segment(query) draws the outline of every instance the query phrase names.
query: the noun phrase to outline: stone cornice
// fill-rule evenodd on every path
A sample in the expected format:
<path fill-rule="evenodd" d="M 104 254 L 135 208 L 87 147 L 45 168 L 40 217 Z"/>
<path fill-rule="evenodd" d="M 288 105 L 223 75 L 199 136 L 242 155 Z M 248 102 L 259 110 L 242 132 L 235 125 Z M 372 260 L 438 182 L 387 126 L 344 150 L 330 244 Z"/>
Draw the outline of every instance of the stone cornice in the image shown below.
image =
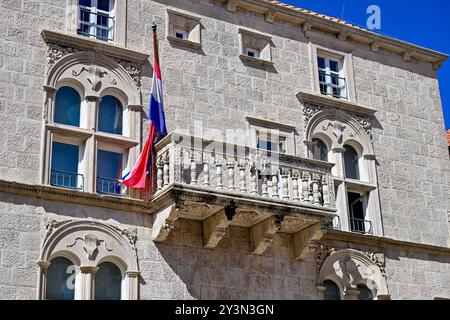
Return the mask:
<path fill-rule="evenodd" d="M 53 201 L 59 201 L 77 204 L 89 205 L 99 207 L 142 213 L 148 213 L 151 208 L 142 200 L 119 197 L 110 196 L 84 192 L 67 189 L 44 185 L 32 185 L 15 182 L 0 180 L 0 192 L 8 193 L 25 196 L 35 197 L 41 199 Z"/>
<path fill-rule="evenodd" d="M 378 111 L 375 109 L 370 107 L 362 106 L 358 104 L 342 99 L 335 98 L 320 94 L 313 93 L 311 92 L 301 91 L 296 95 L 300 102 L 307 104 L 317 105 L 345 111 L 366 116 L 372 116 Z"/>
<path fill-rule="evenodd" d="M 333 34 L 339 38 L 347 40 L 349 39 L 369 45 L 374 52 L 378 52 L 380 48 L 406 56 L 408 59 L 413 58 L 432 63 L 434 69 L 438 69 L 445 61 L 448 57 L 448 55 L 403 41 L 372 32 L 342 20 L 283 3 L 278 1 L 264 0 L 216 0 L 235 10 L 227 10 L 234 13 L 238 9 L 259 13 L 265 16 L 268 14 L 272 15 L 277 20 L 289 21 L 293 23 L 301 25 L 304 31 L 308 31 L 315 29 Z M 226 4 L 232 2 L 232 6 Z"/>
<path fill-rule="evenodd" d="M 450 247 L 444 247 L 399 240 L 382 236 L 377 236 L 361 234 L 338 230 L 328 230 L 323 239 L 323 240 L 353 243 L 355 244 L 366 245 L 379 248 L 388 249 L 395 249 L 413 252 L 422 252 L 430 254 L 435 254 L 447 256 L 450 256 Z"/>
<path fill-rule="evenodd" d="M 69 34 L 47 30 L 43 30 L 41 33 L 42 38 L 48 43 L 56 44 L 62 46 L 69 47 L 80 50 L 99 53 L 111 57 L 137 63 L 141 65 L 148 61 L 149 55 L 122 47 L 104 42 L 99 40 L 89 38 L 73 34 Z"/>

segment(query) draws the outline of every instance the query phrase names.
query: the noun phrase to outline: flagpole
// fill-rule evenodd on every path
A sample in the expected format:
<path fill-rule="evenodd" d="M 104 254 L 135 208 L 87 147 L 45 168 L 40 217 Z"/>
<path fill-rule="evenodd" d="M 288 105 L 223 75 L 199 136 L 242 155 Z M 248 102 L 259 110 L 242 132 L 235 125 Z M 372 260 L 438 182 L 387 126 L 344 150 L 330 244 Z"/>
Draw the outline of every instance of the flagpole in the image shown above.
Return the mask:
<path fill-rule="evenodd" d="M 154 22 L 152 26 L 153 34 L 153 40 L 154 54 L 154 58 L 158 65 L 159 65 L 159 54 L 157 36 L 157 26 L 155 22 Z"/>

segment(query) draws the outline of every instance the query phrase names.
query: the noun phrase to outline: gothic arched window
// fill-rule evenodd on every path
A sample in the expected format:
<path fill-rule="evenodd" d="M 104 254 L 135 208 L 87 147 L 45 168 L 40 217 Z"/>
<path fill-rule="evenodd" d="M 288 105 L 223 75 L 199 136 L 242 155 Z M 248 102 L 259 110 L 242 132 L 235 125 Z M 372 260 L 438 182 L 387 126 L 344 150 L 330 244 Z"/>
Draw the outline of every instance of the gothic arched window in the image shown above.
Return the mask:
<path fill-rule="evenodd" d="M 359 166 L 359 157 L 357 152 L 352 146 L 348 145 L 344 145 L 345 150 L 344 155 L 345 170 L 345 174 L 346 178 L 348 178 L 358 180 L 360 179 Z"/>
<path fill-rule="evenodd" d="M 55 98 L 54 122 L 78 127 L 80 126 L 80 114 L 81 98 L 79 93 L 74 88 L 67 86 L 63 86 L 57 90 Z"/>
<path fill-rule="evenodd" d="M 324 287 L 325 285 L 324 300 L 341 300 L 340 288 L 339 287 L 336 283 L 330 280 L 325 280 L 323 283 Z"/>
<path fill-rule="evenodd" d="M 116 97 L 108 95 L 103 97 L 99 105 L 98 120 L 98 130 L 102 132 L 110 133 L 115 134 L 122 135 L 123 115 L 123 107 L 121 102 Z"/>
<path fill-rule="evenodd" d="M 103 262 L 98 266 L 99 268 L 95 275 L 95 300 L 121 300 L 121 293 L 122 275 L 121 271 L 118 266 L 111 262 Z"/>
<path fill-rule="evenodd" d="M 313 159 L 318 160 L 324 161 L 328 161 L 328 150 L 327 146 L 322 140 L 315 138 L 311 140 L 314 144 L 313 149 Z"/>
<path fill-rule="evenodd" d="M 62 257 L 57 257 L 52 259 L 47 271 L 46 299 L 51 300 L 74 300 L 75 284 L 75 266 L 69 259 Z"/>

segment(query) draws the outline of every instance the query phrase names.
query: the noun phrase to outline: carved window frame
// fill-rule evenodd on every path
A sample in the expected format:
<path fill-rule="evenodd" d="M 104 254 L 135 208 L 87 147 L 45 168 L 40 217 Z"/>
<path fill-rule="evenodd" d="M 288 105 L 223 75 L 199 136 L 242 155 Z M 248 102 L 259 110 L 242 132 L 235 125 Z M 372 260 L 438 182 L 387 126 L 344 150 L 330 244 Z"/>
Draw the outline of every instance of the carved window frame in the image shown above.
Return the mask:
<path fill-rule="evenodd" d="M 354 75 L 353 60 L 353 54 L 330 49 L 316 44 L 310 43 L 309 45 L 310 57 L 311 75 L 312 73 L 311 89 L 315 94 L 322 95 L 320 89 L 318 71 L 318 56 L 322 56 L 326 58 L 331 58 L 340 60 L 342 63 L 341 73 L 340 74 L 345 76 L 346 82 L 348 99 L 342 99 L 352 102 L 356 102 L 356 91 Z"/>
<path fill-rule="evenodd" d="M 178 45 L 185 46 L 194 49 L 199 49 L 202 45 L 201 28 L 202 30 L 201 21 L 201 17 L 198 16 L 191 13 L 170 7 L 166 11 L 166 37 L 169 42 L 173 44 Z M 181 39 L 175 36 L 175 31 L 180 31 L 186 33 L 186 39 Z"/>
<path fill-rule="evenodd" d="M 324 280 L 331 280 L 340 288 L 342 300 L 357 300 L 359 292 L 356 287 L 360 284 L 365 285 L 372 293 L 374 300 L 389 300 L 390 296 L 388 290 L 386 276 L 386 258 L 384 253 L 364 252 L 353 249 L 342 249 L 338 250 L 332 246 L 324 245 L 320 245 L 317 252 L 317 267 L 317 288 L 319 292 L 319 298 L 323 300 L 325 291 Z M 359 271 L 359 268 L 365 268 L 368 273 L 363 278 Z M 350 262 L 349 266 L 346 265 Z"/>
<path fill-rule="evenodd" d="M 313 146 L 312 139 L 317 137 L 331 146 L 331 156 L 328 160 L 336 165 L 332 168 L 335 184 L 336 206 L 340 219 L 340 223 L 333 223 L 345 231 L 352 231 L 351 224 L 350 208 L 348 201 L 348 192 L 353 192 L 362 194 L 364 203 L 365 219 L 371 222 L 371 229 L 365 227 L 365 232 L 371 234 L 379 236 L 383 236 L 383 231 L 379 198 L 378 182 L 375 159 L 370 133 L 365 130 L 357 119 L 361 119 L 356 115 L 352 115 L 346 112 L 327 107 L 305 105 L 303 110 L 315 110 L 315 113 L 307 119 L 305 131 L 306 138 L 304 142 L 308 158 L 313 158 L 312 149 Z M 345 177 L 344 161 L 343 152 L 346 150 L 342 147 L 347 144 L 350 145 L 358 152 L 360 173 L 360 180 L 350 179 Z"/>
<path fill-rule="evenodd" d="M 126 47 L 127 14 L 127 0 L 112 0 L 114 3 L 115 25 L 114 32 L 114 41 L 110 42 L 111 43 L 122 47 Z M 76 35 L 80 37 L 86 37 L 77 34 L 79 23 L 79 0 L 68 0 L 66 12 L 66 32 L 70 34 Z M 105 42 L 101 40 L 93 40 L 93 41 Z"/>
<path fill-rule="evenodd" d="M 95 273 L 102 262 L 112 262 L 118 267 L 122 274 L 121 293 L 121 300 L 137 300 L 139 295 L 139 272 L 136 247 L 137 230 L 125 230 L 116 226 L 93 220 L 68 220 L 58 221 L 45 217 L 47 231 L 44 238 L 37 264 L 39 268 L 39 273 L 37 289 L 37 300 L 46 300 L 47 270 L 54 258 L 61 257 L 69 259 L 75 266 L 76 273 L 75 280 L 75 300 L 90 300 L 95 299 Z M 80 234 L 85 234 L 81 238 Z M 99 246 L 104 245 L 104 249 Z"/>
<path fill-rule="evenodd" d="M 44 88 L 46 92 L 46 103 L 44 107 L 44 117 L 41 158 L 40 182 L 45 185 L 50 185 L 51 163 L 51 154 L 53 141 L 68 139 L 75 140 L 79 146 L 83 146 L 84 162 L 79 173 L 84 176 L 84 192 L 96 193 L 96 182 L 97 146 L 106 143 L 121 148 L 121 153 L 124 154 L 123 171 L 130 170 L 140 153 L 139 147 L 142 136 L 142 113 L 143 107 L 141 103 L 140 82 L 133 78 L 135 74 L 134 68 L 128 69 L 128 63 L 105 55 L 80 50 L 66 49 L 50 43 L 49 54 L 52 58 L 48 70 L 48 79 Z M 54 123 L 53 116 L 55 105 L 55 94 L 58 87 L 69 84 L 85 94 L 81 98 L 84 111 L 80 112 L 80 127 L 76 127 Z M 97 131 L 98 110 L 101 98 L 106 95 L 112 95 L 121 101 L 123 108 L 123 131 L 122 135 L 113 134 Z M 139 197 L 138 192 L 127 191 L 126 196 Z"/>

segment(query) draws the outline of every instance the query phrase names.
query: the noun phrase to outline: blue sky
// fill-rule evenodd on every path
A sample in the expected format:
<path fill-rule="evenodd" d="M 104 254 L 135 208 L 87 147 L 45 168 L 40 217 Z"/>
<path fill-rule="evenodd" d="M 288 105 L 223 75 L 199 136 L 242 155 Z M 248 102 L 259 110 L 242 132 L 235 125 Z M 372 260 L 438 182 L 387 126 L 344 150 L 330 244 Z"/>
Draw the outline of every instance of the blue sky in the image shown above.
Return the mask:
<path fill-rule="evenodd" d="M 280 1 L 343 19 L 350 22 L 361 26 L 366 27 L 366 22 L 369 15 L 365 12 L 370 5 L 378 5 L 381 9 L 381 30 L 374 30 L 374 31 L 399 39 L 423 46 L 427 48 L 445 53 L 450 55 L 450 23 L 449 19 L 450 9 L 450 0 L 395 0 L 280 0 Z M 438 73 L 445 120 L 445 125 L 446 129 L 450 129 L 450 58 L 441 68 Z"/>

